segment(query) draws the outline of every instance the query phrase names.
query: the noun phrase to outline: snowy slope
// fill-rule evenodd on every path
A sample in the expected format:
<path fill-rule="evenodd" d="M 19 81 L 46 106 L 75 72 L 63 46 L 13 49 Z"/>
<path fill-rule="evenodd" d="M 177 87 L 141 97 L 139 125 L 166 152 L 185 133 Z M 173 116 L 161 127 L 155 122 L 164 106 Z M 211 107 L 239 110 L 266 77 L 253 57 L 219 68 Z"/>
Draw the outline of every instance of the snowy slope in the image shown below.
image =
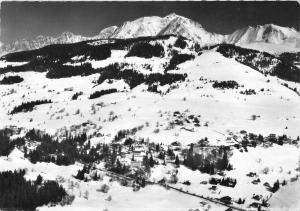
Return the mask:
<path fill-rule="evenodd" d="M 26 127 L 35 127 L 52 131 L 90 120 L 98 127 L 102 127 L 101 132 L 111 139 L 121 127 L 130 128 L 145 124 L 148 120 L 150 128 L 145 128 L 137 134 L 158 142 L 163 134 L 166 144 L 176 140 L 192 143 L 201 137 L 210 136 L 213 142 L 224 139 L 220 133 L 226 134 L 228 130 L 233 131 L 239 131 L 245 129 L 249 131 L 266 135 L 273 133 L 290 135 L 294 137 L 299 135 L 298 126 L 300 122 L 299 97 L 296 93 L 282 85 L 276 78 L 266 77 L 260 73 L 231 59 L 226 58 L 214 51 L 207 51 L 193 60 L 179 65 L 179 69 L 170 72 L 187 73 L 188 77 L 185 82 L 179 83 L 177 88 L 172 90 L 164 96 L 145 91 L 144 85 L 140 85 L 132 90 L 128 90 L 127 84 L 117 80 L 110 84 L 104 83 L 96 87 L 93 81 L 97 79 L 98 73 L 84 78 L 79 76 L 69 78 L 55 79 L 45 78 L 45 73 L 27 72 L 17 74 L 24 78 L 24 82 L 14 85 L 0 85 L 1 101 L 2 109 L 0 114 L 1 118 L 1 127 L 8 125 L 14 125 Z M 200 120 L 202 127 L 194 128 L 195 132 L 190 132 L 177 127 L 170 130 L 165 130 L 171 120 L 170 115 L 177 110 L 187 114 L 201 115 Z M 157 64 L 166 62 L 164 58 L 143 59 L 131 57 L 124 58 L 120 53 L 116 56 L 100 62 L 89 61 L 94 65 L 107 65 L 116 61 L 122 61 L 137 65 L 137 69 L 144 71 L 141 67 L 147 64 L 152 65 L 154 72 L 162 72 L 162 67 Z M 37 106 L 35 111 L 11 115 L 6 114 L 14 107 L 24 101 L 37 100 L 39 99 L 52 99 L 54 103 Z M 222 81 L 227 80 L 235 80 L 241 87 L 237 90 L 221 90 L 212 88 L 212 80 Z M 95 91 L 108 88 L 117 88 L 120 92 L 104 96 L 100 98 L 89 100 L 88 96 Z M 105 103 L 103 107 L 96 106 L 96 110 L 102 114 L 96 115 L 91 114 L 91 106 L 101 102 Z M 248 89 L 256 89 L 257 95 L 244 95 L 239 92 Z M 85 93 L 76 101 L 70 101 L 71 96 L 76 92 L 81 92 Z M 118 118 L 112 122 L 105 122 L 111 110 Z M 156 127 L 156 122 L 160 122 L 160 134 L 152 133 Z M 250 120 L 253 114 L 260 116 L 256 121 Z M 80 109 L 80 114 L 74 115 L 76 109 Z M 185 123 L 187 127 L 195 127 L 191 124 Z M 208 127 L 203 127 L 204 122 L 208 122 Z M 169 89 L 168 85 L 160 89 Z M 72 91 L 65 91 L 70 87 Z M 7 73 L 6 76 L 15 74 Z M 58 112 L 63 108 L 64 112 Z M 200 81 L 201 76 L 204 80 Z M 260 91 L 263 87 L 264 91 Z"/>
<path fill-rule="evenodd" d="M 286 210 L 298 210 L 300 206 L 300 200 L 299 202 L 300 194 L 299 190 L 300 186 L 300 182 L 298 179 L 297 181 L 290 185 L 286 187 L 284 187 L 275 194 L 274 195 L 270 200 L 270 205 L 271 203 L 270 209 L 277 211 Z"/>

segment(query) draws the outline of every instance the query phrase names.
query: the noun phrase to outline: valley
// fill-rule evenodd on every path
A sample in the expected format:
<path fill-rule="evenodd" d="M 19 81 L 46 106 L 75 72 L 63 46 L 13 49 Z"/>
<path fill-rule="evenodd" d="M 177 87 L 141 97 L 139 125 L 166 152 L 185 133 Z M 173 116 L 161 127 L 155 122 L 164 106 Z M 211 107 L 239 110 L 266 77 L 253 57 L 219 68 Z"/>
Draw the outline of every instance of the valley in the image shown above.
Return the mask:
<path fill-rule="evenodd" d="M 133 35 L 129 37 L 122 29 L 138 24 L 129 22 L 122 27 L 110 29 L 115 32 L 110 39 L 99 38 L 66 44 L 55 44 L 28 51 L 22 51 L 4 55 L 0 60 L 0 139 L 1 143 L 0 158 L 0 171 L 16 177 L 16 169 L 26 169 L 22 178 L 32 180 L 36 187 L 29 190 L 38 192 L 43 183 L 37 182 L 39 174 L 46 181 L 53 181 L 64 190 L 52 188 L 48 191 L 60 191 L 62 199 L 56 201 L 51 197 L 38 198 L 32 209 L 45 210 L 173 210 L 280 210 L 284 208 L 296 211 L 299 207 L 297 199 L 300 173 L 299 127 L 300 123 L 300 71 L 297 65 L 299 53 L 279 55 L 244 48 L 239 45 L 220 43 L 217 35 L 207 34 L 215 37 L 208 47 L 184 36 L 178 36 L 164 23 L 148 36 L 137 29 L 144 37 Z M 10 199 L 0 196 L 0 208 Z M 183 25 L 190 21 L 185 18 L 175 17 Z M 28 199 L 22 198 L 12 206 L 18 206 Z M 173 19 L 176 14 L 155 20 Z M 148 17 L 136 22 L 150 21 Z M 12 191 L 2 195 L 14 196 Z"/>

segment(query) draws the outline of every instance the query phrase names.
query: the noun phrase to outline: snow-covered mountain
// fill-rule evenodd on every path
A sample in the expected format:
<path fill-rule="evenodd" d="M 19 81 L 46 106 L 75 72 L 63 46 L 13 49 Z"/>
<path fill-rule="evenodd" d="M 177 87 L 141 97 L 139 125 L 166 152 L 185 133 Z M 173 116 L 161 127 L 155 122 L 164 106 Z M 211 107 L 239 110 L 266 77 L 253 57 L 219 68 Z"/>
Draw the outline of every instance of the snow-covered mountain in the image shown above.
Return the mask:
<path fill-rule="evenodd" d="M 70 32 L 63 32 L 60 36 L 56 37 L 45 36 L 41 35 L 37 36 L 36 38 L 32 40 L 28 40 L 24 39 L 15 41 L 14 42 L 7 45 L 4 45 L 0 46 L 0 55 L 3 55 L 7 53 L 17 52 L 20 51 L 37 49 L 48 45 L 54 44 L 58 44 L 73 43 L 83 41 L 91 38 L 85 37 L 84 37 L 80 35 L 76 35 Z"/>
<path fill-rule="evenodd" d="M 133 21 L 128 21 L 114 31 L 109 38 L 131 38 L 145 36 L 152 36 L 172 34 L 179 35 L 183 36 L 198 42 L 203 45 L 209 45 L 213 44 L 220 43 L 224 40 L 224 36 L 206 31 L 202 26 L 202 25 L 192 20 L 176 14 L 172 12 L 172 14 L 162 17 L 155 16 L 151 17 L 143 17 Z"/>
<path fill-rule="evenodd" d="M 285 27 L 280 26 L 272 24 L 267 24 L 265 25 L 259 25 L 254 27 L 250 26 L 237 30 L 231 34 L 227 35 L 226 42 L 229 43 L 258 50 L 265 50 L 272 53 L 284 50 L 289 51 L 299 51 L 300 47 L 300 33 L 293 28 Z"/>
<path fill-rule="evenodd" d="M 174 34 L 183 36 L 198 42 L 202 45 L 210 45 L 220 43 L 224 41 L 224 36 L 219 34 L 211 33 L 207 31 L 198 23 L 194 21 L 173 13 L 169 15 L 164 17 L 153 16 L 149 17 L 144 17 L 131 21 L 127 21 L 123 23 L 120 27 L 115 26 L 111 26 L 101 30 L 99 34 L 93 37 L 85 37 L 68 32 L 63 33 L 61 36 L 55 38 L 47 36 L 39 36 L 33 40 L 26 40 L 16 41 L 10 44 L 1 47 L 1 55 L 8 53 L 25 50 L 30 50 L 40 48 L 47 45 L 54 44 L 72 43 L 81 41 L 89 39 L 102 38 L 102 39 L 109 38 L 134 38 L 144 36 L 153 36 L 170 34 Z"/>
<path fill-rule="evenodd" d="M 236 44 L 240 44 L 252 42 L 265 42 L 277 44 L 281 44 L 283 42 L 288 39 L 299 38 L 300 34 L 294 28 L 282 27 L 277 25 L 271 24 L 268 24 L 264 25 L 259 25 L 255 27 L 249 26 L 242 29 L 239 29 L 227 37 L 228 42 Z"/>
<path fill-rule="evenodd" d="M 54 44 L 72 43 L 90 39 L 127 38 L 133 38 L 145 36 L 154 36 L 172 34 L 183 36 L 197 42 L 202 46 L 211 45 L 222 43 L 228 43 L 242 46 L 243 47 L 264 51 L 271 53 L 280 53 L 288 51 L 300 51 L 300 33 L 293 28 L 278 26 L 273 24 L 259 25 L 254 27 L 250 26 L 240 29 L 238 29 L 231 34 L 227 35 L 223 35 L 209 32 L 204 29 L 200 23 L 179 15 L 173 13 L 163 17 L 154 16 L 146 17 L 142 17 L 132 21 L 126 21 L 120 26 L 112 26 L 102 29 L 99 34 L 91 37 L 85 37 L 68 32 L 64 32 L 59 37 L 39 36 L 32 40 L 19 40 L 7 45 L 0 46 L 0 55 L 13 52 L 36 49 L 47 45 Z"/>

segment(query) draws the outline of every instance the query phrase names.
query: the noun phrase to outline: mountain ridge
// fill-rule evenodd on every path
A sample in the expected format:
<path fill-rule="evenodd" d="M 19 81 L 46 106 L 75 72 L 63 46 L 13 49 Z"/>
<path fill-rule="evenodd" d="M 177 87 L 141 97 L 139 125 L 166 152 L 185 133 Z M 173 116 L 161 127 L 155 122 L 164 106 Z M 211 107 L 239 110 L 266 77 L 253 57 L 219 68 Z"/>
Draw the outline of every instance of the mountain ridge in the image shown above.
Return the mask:
<path fill-rule="evenodd" d="M 193 40 L 203 46 L 225 43 L 233 44 L 252 49 L 269 51 L 271 53 L 279 51 L 272 49 L 280 47 L 280 51 L 300 51 L 300 33 L 294 28 L 280 26 L 273 24 L 269 24 L 253 26 L 248 26 L 235 30 L 233 33 L 225 35 L 219 34 L 205 30 L 201 24 L 188 18 L 172 13 L 164 17 L 154 16 L 143 17 L 130 21 L 126 21 L 119 26 L 110 26 L 103 29 L 96 36 L 87 37 L 75 34 L 71 32 L 63 32 L 59 37 L 53 37 L 40 35 L 32 40 L 28 40 L 24 39 L 15 41 L 9 44 L 0 46 L 1 51 L 0 55 L 20 51 L 37 49 L 52 44 L 57 44 L 72 43 L 95 39 L 99 39 L 118 38 L 123 39 L 140 37 L 145 36 L 156 36 L 170 34 L 186 37 Z"/>

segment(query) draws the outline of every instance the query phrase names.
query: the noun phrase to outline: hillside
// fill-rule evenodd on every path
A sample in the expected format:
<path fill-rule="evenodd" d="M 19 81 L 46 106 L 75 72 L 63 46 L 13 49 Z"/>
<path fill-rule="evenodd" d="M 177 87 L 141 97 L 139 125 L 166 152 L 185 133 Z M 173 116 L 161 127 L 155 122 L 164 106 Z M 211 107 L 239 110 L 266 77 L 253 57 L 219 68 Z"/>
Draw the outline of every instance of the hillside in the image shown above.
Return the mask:
<path fill-rule="evenodd" d="M 216 45 L 210 49 L 204 48 L 192 40 L 172 35 L 126 39 L 98 39 L 69 44 L 50 45 L 36 50 L 14 53 L 3 56 L 0 61 L 0 106 L 0 138 L 4 146 L 0 152 L 0 172 L 27 167 L 25 178 L 35 180 L 40 173 L 44 179 L 57 181 L 73 199 L 55 206 L 40 205 L 41 210 L 107 209 L 112 210 L 152 209 L 163 210 L 172 208 L 182 210 L 225 210 L 231 206 L 235 209 L 257 210 L 257 206 L 267 210 L 269 206 L 282 206 L 270 201 L 274 197 L 287 196 L 280 191 L 292 186 L 299 176 L 299 142 L 300 106 L 298 73 L 287 78 L 275 72 L 278 64 L 283 63 L 294 69 L 299 58 L 297 54 L 284 55 L 280 57 L 231 45 Z"/>

